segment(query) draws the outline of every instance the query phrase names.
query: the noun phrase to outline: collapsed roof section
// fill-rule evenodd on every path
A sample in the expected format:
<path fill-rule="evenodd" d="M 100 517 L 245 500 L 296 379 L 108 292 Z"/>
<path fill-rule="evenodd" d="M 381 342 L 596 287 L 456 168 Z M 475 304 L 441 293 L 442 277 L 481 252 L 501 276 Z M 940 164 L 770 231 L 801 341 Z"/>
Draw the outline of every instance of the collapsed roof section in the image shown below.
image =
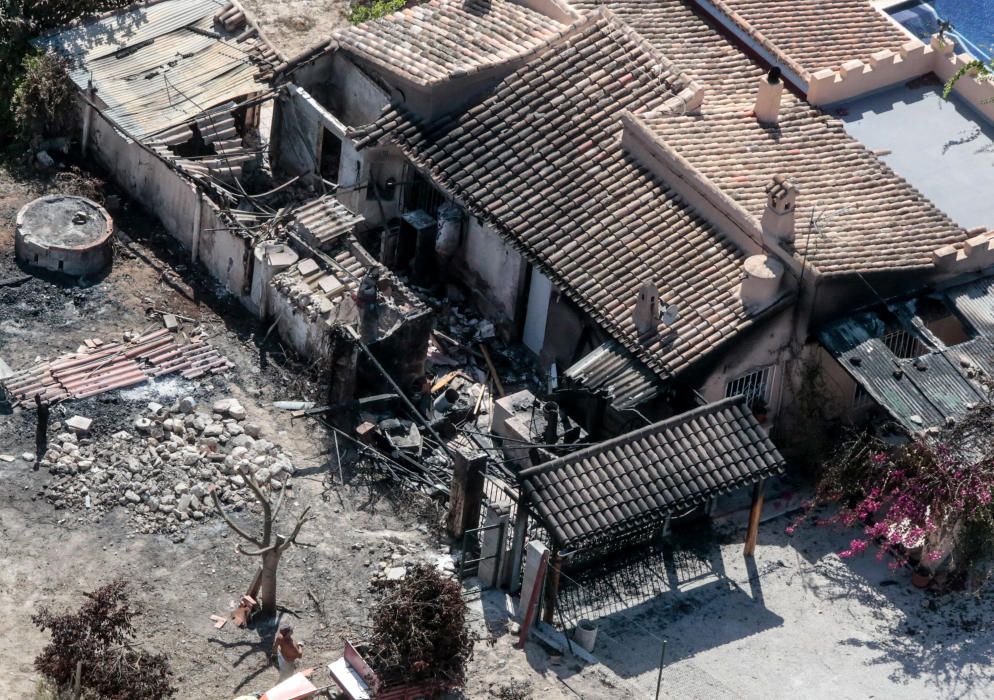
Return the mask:
<path fill-rule="evenodd" d="M 369 61 L 388 72 L 421 86 L 433 85 L 500 66 L 534 52 L 565 30 L 566 24 L 511 0 L 431 0 L 380 18 L 343 29 L 334 35 L 339 47 Z"/>
<path fill-rule="evenodd" d="M 786 463 L 748 408 L 745 397 L 739 396 L 710 404 L 521 472 L 520 479 L 530 508 L 549 533 L 560 550 L 582 550 L 638 539 L 662 527 L 670 516 L 678 516 L 716 496 L 781 473 Z"/>
<path fill-rule="evenodd" d="M 755 322 L 739 296 L 745 254 L 698 215 L 674 192 L 621 148 L 621 112 L 639 113 L 695 99 L 701 88 L 609 11 L 599 10 L 542 54 L 501 81 L 483 101 L 465 111 L 424 124 L 392 107 L 377 122 L 356 134 L 360 148 L 379 142 L 395 144 L 436 185 L 462 203 L 534 262 L 566 295 L 662 378 L 683 370 Z M 664 331 L 641 336 L 632 317 L 632 303 L 647 280 L 659 286 L 661 303 L 679 308 L 679 319 Z"/>
<path fill-rule="evenodd" d="M 361 301 L 357 297 L 364 278 L 372 272 L 377 280 L 378 299 L 371 340 L 389 336 L 408 319 L 429 314 L 429 308 L 396 277 L 384 269 L 362 246 L 354 235 L 355 228 L 363 219 L 352 214 L 330 194 L 289 208 L 281 218 L 286 218 L 276 232 L 276 239 L 290 240 L 296 250 L 278 243 L 262 249 L 260 262 L 268 269 L 275 294 L 266 296 L 265 311 L 274 317 L 302 355 L 315 355 L 331 327 L 338 325 L 355 325 L 361 322 Z"/>
<path fill-rule="evenodd" d="M 910 434 L 915 435 L 931 428 L 940 428 L 963 417 L 972 408 L 988 399 L 994 370 L 994 278 L 984 278 L 914 299 L 894 302 L 855 314 L 826 328 L 820 335 L 823 345 L 860 386 Z"/>
<path fill-rule="evenodd" d="M 220 0 L 155 0 L 114 11 L 34 39 L 34 45 L 54 51 L 70 60 L 70 76 L 82 94 L 116 130 L 144 146 L 172 168 L 194 181 L 226 210 L 233 229 L 256 227 L 274 211 L 258 194 L 273 189 L 258 130 L 261 104 L 273 96 L 271 84 L 273 69 L 281 57 L 237 3 Z"/>
<path fill-rule="evenodd" d="M 104 114 L 133 139 L 143 140 L 176 125 L 193 122 L 202 112 L 229 101 L 269 90 L 267 80 L 278 54 L 238 8 L 223 0 L 163 0 L 135 5 L 35 39 L 36 47 L 53 50 L 71 61 L 70 77 L 82 92 L 91 89 Z"/>

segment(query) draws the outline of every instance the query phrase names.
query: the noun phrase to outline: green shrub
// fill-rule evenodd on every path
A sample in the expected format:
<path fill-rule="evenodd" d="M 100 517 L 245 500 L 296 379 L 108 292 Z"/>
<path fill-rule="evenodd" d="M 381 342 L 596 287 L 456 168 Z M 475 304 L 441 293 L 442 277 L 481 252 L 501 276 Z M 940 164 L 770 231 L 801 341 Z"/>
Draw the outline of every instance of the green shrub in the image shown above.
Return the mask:
<path fill-rule="evenodd" d="M 403 9 L 408 5 L 407 0 L 372 0 L 371 2 L 361 1 L 352 4 L 348 17 L 348 21 L 353 24 L 357 24 L 376 19 Z"/>
<path fill-rule="evenodd" d="M 68 74 L 68 60 L 51 53 L 29 55 L 23 60 L 21 77 L 14 91 L 12 101 L 13 120 L 17 139 L 25 143 L 30 143 L 45 137 L 65 135 L 73 128 L 75 117 L 75 90 Z"/>

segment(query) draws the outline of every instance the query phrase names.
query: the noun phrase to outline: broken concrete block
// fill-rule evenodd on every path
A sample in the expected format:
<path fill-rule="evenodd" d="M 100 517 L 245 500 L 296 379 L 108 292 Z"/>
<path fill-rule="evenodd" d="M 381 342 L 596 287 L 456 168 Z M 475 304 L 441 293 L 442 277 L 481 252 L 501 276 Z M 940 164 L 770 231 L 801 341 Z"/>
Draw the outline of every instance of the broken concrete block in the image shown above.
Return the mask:
<path fill-rule="evenodd" d="M 91 427 L 92 419 L 91 419 L 77 415 L 73 416 L 64 423 L 70 430 L 77 434 L 87 433 Z"/>
<path fill-rule="evenodd" d="M 298 271 L 301 276 L 305 277 L 312 274 L 320 269 L 318 264 L 312 258 L 307 258 L 298 262 Z"/>
<path fill-rule="evenodd" d="M 171 332 L 178 332 L 179 327 L 179 323 L 177 317 L 172 314 L 164 314 L 162 317 L 163 324 L 166 329 Z"/>
<path fill-rule="evenodd" d="M 1 454 L 0 455 L 0 461 L 7 462 L 13 462 L 15 459 L 15 457 L 11 455 Z"/>

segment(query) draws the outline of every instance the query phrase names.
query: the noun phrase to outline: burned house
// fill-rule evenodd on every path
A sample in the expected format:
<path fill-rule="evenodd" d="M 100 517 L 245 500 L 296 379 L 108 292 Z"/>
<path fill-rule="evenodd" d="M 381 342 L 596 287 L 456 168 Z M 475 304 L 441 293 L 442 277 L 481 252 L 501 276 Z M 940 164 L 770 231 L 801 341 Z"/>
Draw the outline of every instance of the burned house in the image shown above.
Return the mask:
<path fill-rule="evenodd" d="M 762 420 L 788 412 L 801 368 L 820 360 L 814 332 L 846 310 L 925 278 L 941 281 L 951 274 L 932 255 L 943 246 L 962 244 L 970 235 L 852 137 L 838 119 L 803 100 L 786 76 L 757 60 L 696 2 L 577 4 L 496 2 L 470 12 L 462 3 L 438 1 L 346 30 L 281 68 L 296 84 L 281 97 L 278 124 L 290 124 L 290 114 L 312 114 L 310 161 L 298 158 L 293 165 L 313 171 L 322 152 L 316 141 L 335 136 L 341 200 L 379 232 L 379 259 L 395 268 L 425 269 L 422 256 L 436 254 L 445 273 L 466 282 L 504 337 L 519 340 L 533 351 L 571 409 L 595 434 L 614 434 L 725 396 L 746 395 Z M 458 41 L 458 31 L 488 38 L 477 42 Z M 278 139 L 294 140 L 285 125 Z"/>
<path fill-rule="evenodd" d="M 238 4 L 219 1 L 156 0 L 84 20 L 35 40 L 35 45 L 68 58 L 71 78 L 79 90 L 82 152 L 106 169 L 129 195 L 153 213 L 196 265 L 201 265 L 251 313 L 276 330 L 301 357 L 340 366 L 333 339 L 337 327 L 361 325 L 364 310 L 378 318 L 361 338 L 385 360 L 392 360 L 401 346 L 405 359 L 391 365 L 408 381 L 422 374 L 430 322 L 425 308 L 364 249 L 354 234 L 364 221 L 328 194 L 337 188 L 333 180 L 282 178 L 270 169 L 268 150 L 272 103 L 277 94 L 274 71 L 283 58 Z M 379 275 L 380 281 L 363 302 L 357 298 L 363 277 Z M 343 377 L 344 386 L 355 386 L 355 376 Z M 344 366 L 355 369 L 354 352 Z"/>

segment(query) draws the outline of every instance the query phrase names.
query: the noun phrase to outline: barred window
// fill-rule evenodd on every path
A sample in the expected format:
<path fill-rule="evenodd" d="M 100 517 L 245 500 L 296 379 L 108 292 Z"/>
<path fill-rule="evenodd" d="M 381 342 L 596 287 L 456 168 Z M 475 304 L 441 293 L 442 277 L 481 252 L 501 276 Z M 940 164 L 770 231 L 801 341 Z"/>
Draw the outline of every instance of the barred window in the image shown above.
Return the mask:
<path fill-rule="evenodd" d="M 769 407 L 775 373 L 775 366 L 771 365 L 753 371 L 732 380 L 726 384 L 726 398 L 738 395 L 744 395 L 750 405 L 760 400 Z"/>

